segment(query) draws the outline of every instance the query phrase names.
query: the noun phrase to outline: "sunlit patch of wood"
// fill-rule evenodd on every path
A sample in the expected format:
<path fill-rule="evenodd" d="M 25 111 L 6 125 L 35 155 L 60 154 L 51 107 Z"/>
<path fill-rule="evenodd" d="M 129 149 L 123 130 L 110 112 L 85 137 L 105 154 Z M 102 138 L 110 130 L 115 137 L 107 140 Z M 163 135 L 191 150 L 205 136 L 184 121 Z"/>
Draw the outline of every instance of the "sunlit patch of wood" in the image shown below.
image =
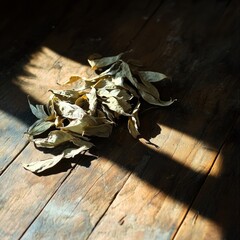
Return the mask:
<path fill-rule="evenodd" d="M 201 215 L 201 213 L 197 211 L 189 211 L 187 217 L 183 223 L 178 233 L 174 239 L 177 240 L 183 239 L 183 235 L 185 240 L 186 239 L 194 239 L 197 235 L 199 239 L 223 239 L 223 233 L 221 227 L 213 221 Z"/>
<path fill-rule="evenodd" d="M 68 80 L 72 76 L 79 76 L 88 77 L 93 74 L 93 71 L 87 66 L 63 56 L 44 46 L 40 50 L 32 54 L 30 61 L 27 65 L 24 66 L 24 73 L 16 78 L 13 82 L 27 95 L 42 103 L 46 103 L 49 95 L 52 94 L 47 90 L 52 89 L 58 89 L 63 88 L 62 84 Z M 65 88 L 69 88 L 69 86 L 65 87 Z"/>
<path fill-rule="evenodd" d="M 184 166 L 189 168 L 197 173 L 204 174 L 208 174 L 209 168 L 213 164 L 216 157 L 218 153 L 213 147 L 208 146 L 202 141 L 175 129 L 173 129 L 167 126 L 159 124 L 161 128 L 161 134 L 157 135 L 156 137 L 152 138 L 148 141 L 142 138 L 140 140 L 144 145 L 151 149 L 167 156 L 174 161 L 175 161 Z M 217 175 L 217 172 L 211 172 L 211 175 Z"/>

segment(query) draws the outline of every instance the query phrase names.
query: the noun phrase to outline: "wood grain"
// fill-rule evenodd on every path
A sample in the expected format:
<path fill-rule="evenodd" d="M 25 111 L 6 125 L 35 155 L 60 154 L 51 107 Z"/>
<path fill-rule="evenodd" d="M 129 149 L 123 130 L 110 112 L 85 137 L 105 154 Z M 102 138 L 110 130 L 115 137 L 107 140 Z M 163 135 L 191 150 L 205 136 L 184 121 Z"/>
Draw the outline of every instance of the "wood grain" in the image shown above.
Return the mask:
<path fill-rule="evenodd" d="M 212 39 L 207 41 L 201 40 L 207 44 L 202 46 L 202 55 L 196 56 L 206 60 L 194 68 L 191 75 L 195 77 L 183 86 L 188 89 L 185 97 L 181 99 L 180 106 L 174 108 L 171 114 L 158 113 L 151 117 L 162 126 L 161 134 L 151 139 L 151 142 L 159 146 L 160 150 L 155 150 L 158 154 L 150 158 L 148 165 L 140 179 L 147 183 L 143 183 L 135 175 L 131 176 L 91 235 L 89 239 L 171 239 L 174 235 L 185 216 L 191 203 L 198 192 L 214 162 L 220 148 L 235 121 L 237 112 L 234 105 L 228 101 L 232 96 L 234 90 L 240 88 L 234 69 L 228 69 L 225 64 L 221 62 L 220 56 L 227 58 L 225 47 L 217 54 L 211 47 L 211 40 L 218 46 L 223 41 L 231 41 L 230 35 L 221 36 L 222 29 L 219 25 L 224 21 L 218 21 L 215 26 L 208 26 L 219 29 L 211 34 Z M 221 77 L 215 75 L 217 79 L 210 80 L 214 72 L 221 70 Z M 196 26 L 201 23 L 202 15 L 195 15 Z M 148 124 L 143 126 L 147 130 L 154 122 L 147 118 Z M 207 68 L 210 61 L 213 69 Z M 216 230 L 221 237 L 221 228 Z M 184 236 L 178 239 L 192 239 Z M 170 16 L 179 17 L 171 12 Z M 200 75 L 205 71 L 205 77 Z M 209 211 L 209 218 L 213 217 Z M 167 60 L 166 65 L 171 66 Z M 191 237 L 198 236 L 194 233 Z M 214 7 L 210 10 L 215 12 Z M 180 91 L 178 96 L 182 96 Z M 180 22 L 184 20 L 179 18 Z"/>
<path fill-rule="evenodd" d="M 18 239 L 26 229 L 29 224 L 34 220 L 41 210 L 59 187 L 61 183 L 70 172 L 64 172 L 53 175 L 46 176 L 41 178 L 23 169 L 22 163 L 34 159 L 39 160 L 46 157 L 35 150 L 35 149 L 32 145 L 26 148 L 1 176 L 0 187 L 1 191 L 0 202 L 1 207 L 0 212 L 1 219 L 0 226 L 0 235 L 1 239 Z"/>
<path fill-rule="evenodd" d="M 239 220 L 238 202 L 239 198 L 239 169 L 237 149 L 238 143 L 239 121 L 235 124 L 239 111 L 239 61 L 238 6 L 237 1 L 219 1 L 215 2 L 203 1 L 121 1 L 114 5 L 108 0 L 93 3 L 83 1 L 69 4 L 67 12 L 59 19 L 54 30 L 43 34 L 45 40 L 40 42 L 36 51 L 31 52 L 31 57 L 22 62 L 25 67 L 15 64 L 26 74 L 13 73 L 14 84 L 6 82 L 1 109 L 3 113 L 3 128 L 13 121 L 14 131 L 4 130 L 5 137 L 11 137 L 8 145 L 2 145 L 0 150 L 7 159 L 3 165 L 4 171 L 0 179 L 0 235 L 1 239 L 124 239 L 195 239 L 210 239 L 235 238 L 239 232 L 236 227 Z M 106 55 L 115 54 L 133 48 L 132 56 L 140 60 L 151 70 L 161 71 L 172 76 L 172 86 L 164 82 L 159 86 L 163 99 L 172 96 L 178 98 L 178 102 L 167 109 L 162 108 L 146 110 L 140 115 L 142 137 L 136 142 L 127 132 L 124 120 L 121 120 L 110 139 L 95 140 L 97 159 L 87 156 L 60 164 L 55 170 L 47 172 L 44 176 L 36 176 L 24 170 L 20 164 L 48 157 L 43 153 L 36 151 L 32 145 L 16 147 L 22 135 L 22 129 L 26 127 L 23 123 L 28 117 L 28 125 L 32 120 L 27 106 L 22 100 L 28 93 L 36 102 L 45 102 L 47 98 L 46 89 L 57 87 L 57 83 L 65 80 L 72 75 L 93 74 L 86 65 L 86 57 L 94 51 Z M 15 94 L 18 103 L 11 112 L 4 106 Z M 9 86 L 15 86 L 13 92 L 9 91 Z M 59 9 L 63 9 L 66 5 L 62 4 Z M 235 182 L 234 188 L 228 188 Z M 14 98 L 10 105 L 14 106 Z M 0 27 L 4 28 L 5 22 Z"/>
<path fill-rule="evenodd" d="M 1 208 L 0 212 L 1 218 L 0 229 L 1 239 L 18 238 L 22 235 L 35 219 L 55 193 L 65 179 L 69 174 L 70 163 L 67 162 L 57 170 L 49 173 L 49 176 L 45 177 L 43 182 L 39 177 L 27 172 L 22 168 L 21 163 L 27 163 L 33 160 L 37 160 L 48 157 L 35 150 L 32 145 L 28 145 L 1 176 Z M 56 85 L 56 81 L 64 80 L 75 73 L 81 74 L 87 68 L 82 65 L 73 61 L 68 60 L 67 58 L 60 55 L 70 51 L 72 43 L 75 41 L 72 35 L 76 34 L 76 28 L 83 32 L 88 32 L 90 28 L 95 33 L 94 27 L 106 25 L 106 20 L 104 16 L 98 19 L 99 23 L 94 20 L 96 15 L 102 12 L 104 13 L 107 5 L 107 0 L 105 3 L 101 3 L 99 8 L 93 5 L 89 10 L 91 14 L 89 17 L 83 18 L 83 21 L 75 25 L 72 29 L 72 33 L 66 34 L 66 41 L 68 36 L 72 36 L 71 41 L 69 39 L 61 52 L 56 48 L 50 50 L 49 47 L 56 36 L 60 38 L 64 29 L 64 20 L 60 25 L 60 30 L 56 29 L 56 34 L 51 34 L 47 40 L 42 43 L 45 47 L 42 47 L 39 52 L 33 53 L 31 59 L 25 68 L 28 72 L 33 74 L 34 77 L 21 76 L 16 84 L 26 93 L 39 102 L 44 102 L 47 96 L 46 90 Z M 108 203 L 124 182 L 128 175 L 124 172 L 119 171 L 121 181 L 118 182 L 118 178 L 114 180 L 116 183 L 110 191 L 109 196 L 104 202 L 103 213 L 108 205 Z M 92 172 L 86 171 L 90 174 L 85 177 L 91 179 L 86 187 L 91 187 L 99 176 Z M 144 22 L 141 18 L 134 23 L 134 27 L 133 35 L 140 29 Z M 117 24 L 122 19 L 117 17 L 118 8 L 113 11 L 109 11 L 114 17 L 115 21 L 107 22 Z M 149 14 L 151 14 L 150 7 L 153 12 L 157 5 L 156 1 L 155 3 L 149 5 Z M 119 148 L 115 146 L 114 150 L 111 154 L 122 154 Z M 74 25 L 77 20 L 81 11 L 75 12 Z M 110 164 L 108 162 L 99 169 L 100 173 Z M 130 5 L 129 11 L 126 5 L 123 10 L 131 12 L 133 6 Z M 81 45 L 83 51 L 85 55 L 90 54 L 84 49 L 86 45 Z M 105 180 L 109 183 L 111 179 L 115 177 L 114 174 Z M 113 31 L 107 35 L 109 38 L 116 33 Z M 82 5 L 80 2 L 75 9 L 79 9 Z M 92 21 L 92 24 L 86 25 L 87 21 Z M 89 33 L 88 38 L 90 42 L 91 33 Z M 21 178 L 21 183 L 15 180 Z M 58 175 L 51 175 L 59 171 Z M 65 23 L 69 24 L 68 17 Z M 97 44 L 93 40 L 91 44 Z M 126 48 L 127 44 L 121 46 Z M 129 35 L 130 42 L 132 35 Z M 11 178 L 11 182 L 6 180 Z M 13 213 L 15 217 L 12 219 Z M 99 220 L 96 217 L 95 221 Z M 101 191 L 98 196 L 102 193 Z"/>
<path fill-rule="evenodd" d="M 38 47 L 41 41 L 52 31 L 52 27 L 62 18 L 71 1 L 60 0 L 58 5 L 41 2 L 36 1 L 34 4 L 30 1 L 25 0 L 17 3 L 13 11 L 10 2 L 5 1 L 1 2 L 1 15 L 0 19 L 1 23 L 0 28 L 1 33 L 0 48 L 1 53 L 0 60 L 0 97 L 0 155 L 0 175 L 25 147 L 27 143 L 24 133 L 34 119 L 30 113 L 26 96 L 27 94 L 22 92 L 21 88 L 30 82 L 35 81 L 35 86 L 31 90 L 32 92 L 37 85 L 37 89 L 39 85 L 37 77 L 31 72 L 27 71 L 24 67 L 31 59 L 31 55 Z M 36 97 L 42 95 L 35 90 Z M 28 79 L 28 82 L 22 80 L 22 78 Z"/>
<path fill-rule="evenodd" d="M 239 235 L 239 222 L 240 224 L 239 215 L 240 211 L 239 202 L 240 198 L 239 189 L 239 168 L 240 170 L 239 161 L 239 119 L 231 132 L 220 153 L 203 186 L 201 189 L 179 231 L 174 239 L 192 239 L 196 236 L 201 236 L 201 239 L 238 239 Z"/>

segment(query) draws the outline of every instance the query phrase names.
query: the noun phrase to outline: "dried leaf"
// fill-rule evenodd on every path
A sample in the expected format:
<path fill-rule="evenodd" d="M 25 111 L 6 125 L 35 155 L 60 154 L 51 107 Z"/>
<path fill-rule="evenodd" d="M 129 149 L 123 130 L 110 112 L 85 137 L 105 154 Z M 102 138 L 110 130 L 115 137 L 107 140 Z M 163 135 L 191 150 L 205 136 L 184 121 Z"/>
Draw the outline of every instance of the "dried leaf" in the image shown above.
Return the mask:
<path fill-rule="evenodd" d="M 86 114 L 86 113 L 82 108 L 75 104 L 71 104 L 65 101 L 57 100 L 55 102 L 55 109 L 57 113 L 61 116 L 65 118 L 74 119 L 82 119 Z"/>
<path fill-rule="evenodd" d="M 148 82 L 158 82 L 164 79 L 165 79 L 169 78 L 164 74 L 158 72 L 146 71 L 139 71 L 138 74 L 140 77 L 142 79 Z"/>
<path fill-rule="evenodd" d="M 29 99 L 29 96 L 28 98 L 28 102 L 31 110 L 33 114 L 34 115 L 39 119 L 44 119 L 48 118 L 48 116 L 44 109 L 44 105 L 35 105 L 37 106 L 32 105 Z"/>
<path fill-rule="evenodd" d="M 115 117 L 113 113 L 112 114 L 112 110 L 111 112 L 110 109 L 106 106 L 103 104 L 102 103 L 101 107 L 103 111 L 105 114 L 105 115 L 107 118 L 108 119 L 112 122 L 114 123 L 114 119 Z"/>
<path fill-rule="evenodd" d="M 130 101 L 133 97 L 133 95 L 129 93 L 124 89 L 115 89 L 110 92 L 112 94 L 110 95 L 119 99 L 124 99 L 122 100 Z"/>
<path fill-rule="evenodd" d="M 139 102 L 138 102 L 133 110 L 132 114 L 132 118 L 133 116 L 136 120 L 137 125 L 140 126 L 140 120 L 139 122 L 138 111 L 139 113 L 141 103 Z"/>
<path fill-rule="evenodd" d="M 129 94 L 125 89 L 121 89 L 117 88 L 119 89 L 108 90 L 104 88 L 102 88 L 97 91 L 98 96 L 107 98 L 112 97 L 114 97 L 118 99 L 123 99 L 127 101 L 130 101 L 133 97 L 133 95 Z"/>
<path fill-rule="evenodd" d="M 87 135 L 85 131 L 86 128 L 91 126 L 95 126 L 99 125 L 103 123 L 103 120 L 98 118 L 95 118 L 89 115 L 85 115 L 82 119 L 76 119 L 70 122 L 70 124 L 60 129 L 67 131 L 73 132 L 82 135 L 93 136 L 95 135 Z"/>
<path fill-rule="evenodd" d="M 103 98 L 103 97 L 107 98 L 111 96 L 110 92 L 111 91 L 106 89 L 106 88 L 101 88 L 97 90 L 97 95 Z"/>
<path fill-rule="evenodd" d="M 138 117 L 138 113 L 140 106 L 140 102 L 138 102 L 133 111 L 132 116 L 129 117 L 128 122 L 128 129 L 130 134 L 135 138 L 137 138 L 140 134 L 138 130 L 138 128 L 140 125 L 139 119 Z"/>
<path fill-rule="evenodd" d="M 27 132 L 27 134 L 34 136 L 39 135 L 51 128 L 53 125 L 54 127 L 54 122 L 46 121 L 45 121 L 41 119 L 37 120 L 32 126 L 30 126 Z"/>
<path fill-rule="evenodd" d="M 112 124 L 108 123 L 105 124 L 104 124 L 93 126 L 86 126 L 84 129 L 84 135 L 88 136 L 105 137 L 103 138 L 108 137 L 109 137 L 112 131 Z"/>
<path fill-rule="evenodd" d="M 139 89 L 139 92 L 141 96 L 144 100 L 150 104 L 160 106 L 168 106 L 172 104 L 172 103 L 176 101 L 176 100 L 169 99 L 171 100 L 167 101 L 163 101 L 159 99 L 156 98 L 149 93 L 144 91 L 145 90 Z"/>
<path fill-rule="evenodd" d="M 94 146 L 94 144 L 88 141 L 82 139 L 78 137 L 79 138 L 75 137 L 70 141 L 73 143 L 73 144 L 79 147 L 83 147 L 83 146 L 87 149 L 85 150 L 89 149 Z"/>
<path fill-rule="evenodd" d="M 111 67 L 99 74 L 101 75 L 98 76 L 104 77 L 113 76 L 120 70 L 121 66 L 121 62 L 119 61 L 118 61 L 114 63 L 110 66 Z"/>
<path fill-rule="evenodd" d="M 130 69 L 128 64 L 122 61 L 122 65 L 121 66 L 122 68 L 120 72 L 116 74 L 116 77 L 126 77 L 136 89 L 138 85 L 138 84 L 137 80 L 133 77 Z"/>
<path fill-rule="evenodd" d="M 140 134 L 138 130 L 138 127 L 136 119 L 133 117 L 129 117 L 128 124 L 128 129 L 130 134 L 135 138 L 137 138 Z"/>
<path fill-rule="evenodd" d="M 55 131 L 51 131 L 48 135 L 48 137 L 44 138 L 38 138 L 33 140 L 33 141 L 37 147 L 48 148 L 53 148 L 61 144 L 72 140 L 73 138 L 74 137 L 70 134 L 66 132 L 59 130 L 53 130 Z"/>
<path fill-rule="evenodd" d="M 132 87 L 131 87 L 126 83 L 125 82 L 123 86 L 124 88 L 125 89 L 132 94 L 135 98 L 139 98 L 139 96 L 136 90 Z"/>
<path fill-rule="evenodd" d="M 146 81 L 143 79 L 141 79 L 141 80 L 143 84 L 139 83 L 138 84 L 138 90 L 141 89 L 141 91 L 144 91 L 152 95 L 154 98 L 159 99 L 160 95 L 159 97 L 159 93 L 156 87 L 151 84 L 151 83 Z"/>
<path fill-rule="evenodd" d="M 34 162 L 27 164 L 23 164 L 23 166 L 25 169 L 35 173 L 40 173 L 45 171 L 55 166 L 64 158 L 72 158 L 84 151 L 88 150 L 89 148 L 90 147 L 84 145 L 78 148 L 68 148 L 64 150 L 61 154 L 48 159 Z"/>
<path fill-rule="evenodd" d="M 61 154 L 53 157 L 49 159 L 38 161 L 27 164 L 23 164 L 23 166 L 25 169 L 35 173 L 40 173 L 48 169 L 53 167 L 59 163 L 62 159 L 64 157 L 64 153 Z"/>
<path fill-rule="evenodd" d="M 64 120 L 66 119 L 60 116 L 57 116 L 54 122 L 55 126 L 58 128 L 64 127 Z"/>
<path fill-rule="evenodd" d="M 124 78 L 120 76 L 112 78 L 112 82 L 117 86 L 123 87 L 124 89 Z"/>
<path fill-rule="evenodd" d="M 98 75 L 96 76 L 95 76 L 91 78 L 83 78 L 85 85 L 86 87 L 86 85 L 90 87 L 91 86 L 95 83 L 103 79 L 107 79 L 109 78 L 110 80 L 110 76 L 109 75 L 105 75 L 101 76 L 102 75 Z"/>
<path fill-rule="evenodd" d="M 91 91 L 87 94 L 86 95 L 88 99 L 89 103 L 89 111 L 90 115 L 95 115 L 97 106 L 97 97 L 96 90 L 95 88 L 91 88 Z"/>
<path fill-rule="evenodd" d="M 153 105 L 164 106 L 168 106 L 172 104 L 175 100 L 170 99 L 169 101 L 165 101 L 161 100 L 160 99 L 159 93 L 155 86 L 154 86 L 149 82 L 142 78 L 141 79 L 141 80 L 143 84 L 139 83 L 138 82 L 137 86 L 139 93 L 144 100 L 149 103 Z"/>
<path fill-rule="evenodd" d="M 47 111 L 49 116 L 48 117 L 46 120 L 52 121 L 56 119 L 55 118 L 57 117 L 57 114 L 54 107 L 54 103 L 55 99 L 54 101 L 55 98 L 53 94 L 52 98 L 51 96 L 47 105 Z"/>
<path fill-rule="evenodd" d="M 57 97 L 61 100 L 77 99 L 79 96 L 79 92 L 75 90 L 48 90 L 51 92 Z"/>
<path fill-rule="evenodd" d="M 88 61 L 91 67 L 94 69 L 102 68 L 103 67 L 108 66 L 116 62 L 121 58 L 124 53 L 121 53 L 117 55 L 116 56 L 106 57 L 95 59 L 88 59 Z"/>
<path fill-rule="evenodd" d="M 87 111 L 89 107 L 89 104 L 88 99 L 86 95 L 87 94 L 83 95 L 77 99 L 76 98 L 75 105 L 76 105 Z"/>
<path fill-rule="evenodd" d="M 106 78 L 107 79 L 102 79 L 98 81 L 95 85 L 93 85 L 94 88 L 99 89 L 104 89 L 102 88 L 110 90 L 112 89 L 116 89 L 117 87 L 112 81 Z"/>
<path fill-rule="evenodd" d="M 130 116 L 131 115 L 127 112 L 131 109 L 131 105 L 125 101 L 123 99 L 122 101 L 118 99 L 117 99 L 114 97 L 110 97 L 105 100 L 107 101 L 103 101 L 103 104 L 107 105 L 109 109 L 121 115 L 128 116 Z"/>
<path fill-rule="evenodd" d="M 82 78 L 78 76 L 71 77 L 64 85 L 74 83 L 76 89 L 60 90 L 50 90 L 52 95 L 45 110 L 44 105 L 39 105 L 33 106 L 29 100 L 29 105 L 33 114 L 39 119 L 28 129 L 28 133 L 37 147 L 52 148 L 59 146 L 61 144 L 70 142 L 79 148 L 67 148 L 59 155 L 46 160 L 31 163 L 23 166 L 28 170 L 37 173 L 44 171 L 56 165 L 64 158 L 71 158 L 84 151 L 90 149 L 93 145 L 88 137 L 109 137 L 116 119 L 122 115 L 128 117 L 128 129 L 130 134 L 136 139 L 140 134 L 138 129 L 140 125 L 138 114 L 140 107 L 140 97 L 150 104 L 162 106 L 168 106 L 176 100 L 164 101 L 160 100 L 158 89 L 152 83 L 160 81 L 168 77 L 162 73 L 147 71 L 138 71 L 137 66 L 139 64 L 133 61 L 124 62 L 121 58 L 124 53 L 114 56 L 101 58 L 97 56 L 87 59 L 94 70 L 98 69 L 97 75 L 91 78 Z M 34 138 L 38 135 L 48 130 L 52 130 L 46 138 Z M 50 127 L 56 127 L 53 131 Z"/>
<path fill-rule="evenodd" d="M 68 81 L 67 81 L 64 83 L 62 84 L 65 85 L 75 83 L 77 81 L 83 80 L 82 79 L 82 78 L 78 76 L 71 76 Z"/>
<path fill-rule="evenodd" d="M 88 151 L 86 150 L 90 149 L 86 146 L 82 146 L 79 148 L 69 148 L 65 149 L 63 153 L 64 153 L 64 158 L 72 158 L 84 151 Z"/>

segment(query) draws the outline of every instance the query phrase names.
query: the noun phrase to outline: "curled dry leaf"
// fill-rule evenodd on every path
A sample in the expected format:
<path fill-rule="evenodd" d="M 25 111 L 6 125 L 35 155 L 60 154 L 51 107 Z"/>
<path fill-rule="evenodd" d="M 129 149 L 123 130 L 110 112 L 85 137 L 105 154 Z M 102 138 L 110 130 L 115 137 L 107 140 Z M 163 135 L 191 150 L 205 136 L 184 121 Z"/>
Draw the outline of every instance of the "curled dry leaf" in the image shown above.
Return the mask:
<path fill-rule="evenodd" d="M 89 149 L 89 148 L 85 146 L 82 146 L 78 148 L 69 148 L 65 149 L 62 153 L 58 155 L 48 159 L 34 162 L 27 164 L 23 164 L 23 166 L 25 169 L 35 173 L 40 173 L 55 166 L 64 158 L 72 158 L 79 154 L 80 153 Z"/>
<path fill-rule="evenodd" d="M 62 159 L 64 155 L 63 152 L 61 155 L 55 156 L 49 159 L 38 161 L 33 162 L 28 164 L 23 164 L 23 166 L 25 169 L 35 173 L 40 173 L 48 169 L 53 167 L 59 163 Z"/>
<path fill-rule="evenodd" d="M 90 115 L 95 115 L 97 107 L 97 97 L 96 90 L 95 88 L 91 88 L 90 92 L 87 94 L 86 95 L 87 99 L 88 97 L 89 105 L 89 111 Z"/>
<path fill-rule="evenodd" d="M 49 129 L 54 125 L 54 122 L 46 121 L 45 121 L 41 119 L 38 120 L 28 129 L 27 134 L 32 135 L 30 136 L 35 136 L 39 135 L 43 133 Z"/>
<path fill-rule="evenodd" d="M 135 139 L 140 135 L 139 130 L 140 123 L 138 115 L 140 108 L 141 98 L 150 104 L 161 106 L 167 106 L 172 104 L 176 100 L 161 101 L 158 90 L 153 84 L 169 77 L 161 73 L 149 71 L 138 71 L 138 65 L 131 60 L 126 62 L 122 60 L 123 52 L 115 56 L 101 58 L 95 55 L 94 57 L 87 59 L 90 65 L 96 72 L 96 76 L 87 79 L 79 76 L 73 76 L 62 85 L 67 86 L 75 85 L 74 87 L 63 90 L 50 90 L 52 94 L 47 105 L 32 105 L 28 99 L 31 112 L 39 119 L 28 129 L 27 133 L 36 146 L 42 148 L 53 148 L 62 146 L 63 150 L 61 154 L 46 160 L 31 163 L 23 166 L 24 168 L 35 173 L 39 173 L 53 167 L 63 159 L 70 158 L 75 156 L 89 149 L 94 146 L 90 141 L 89 137 L 109 137 L 112 131 L 113 126 L 118 118 L 124 116 L 128 117 L 128 131 Z M 39 135 L 48 133 L 47 137 L 39 137 Z M 75 146 L 74 148 L 69 148 L 67 142 Z"/>
<path fill-rule="evenodd" d="M 33 141 L 37 147 L 48 148 L 53 148 L 60 145 L 61 144 L 65 142 L 71 141 L 74 137 L 70 134 L 64 131 L 56 130 L 52 131 L 48 134 L 48 137 L 44 138 L 38 138 L 33 140 Z"/>
<path fill-rule="evenodd" d="M 131 116 L 129 117 L 128 122 L 128 129 L 130 134 L 135 138 L 137 138 L 140 134 L 138 129 L 140 125 L 140 123 L 138 115 L 139 110 L 140 106 L 140 102 L 138 102 L 138 103 L 133 111 Z"/>
<path fill-rule="evenodd" d="M 34 115 L 39 119 L 45 120 L 46 119 L 49 117 L 46 112 L 45 113 L 44 106 L 42 105 L 35 105 L 37 106 L 32 105 L 29 99 L 29 96 L 28 98 L 28 102 L 31 110 L 33 114 Z"/>
<path fill-rule="evenodd" d="M 121 59 L 121 56 L 125 53 L 121 53 L 115 56 L 107 57 L 92 59 L 88 59 L 88 61 L 90 65 L 93 69 L 96 69 L 111 65 L 112 64 L 116 62 Z"/>
<path fill-rule="evenodd" d="M 139 71 L 138 74 L 140 77 L 141 78 L 148 82 L 158 82 L 160 81 L 169 78 L 166 75 L 158 72 L 146 71 Z"/>

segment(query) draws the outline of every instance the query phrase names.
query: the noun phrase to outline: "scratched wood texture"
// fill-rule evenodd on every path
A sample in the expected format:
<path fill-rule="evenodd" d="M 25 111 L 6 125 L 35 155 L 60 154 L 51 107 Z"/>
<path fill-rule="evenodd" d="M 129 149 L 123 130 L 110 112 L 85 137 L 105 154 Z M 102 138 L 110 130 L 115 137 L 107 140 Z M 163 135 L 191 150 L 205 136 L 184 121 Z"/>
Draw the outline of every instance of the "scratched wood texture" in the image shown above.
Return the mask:
<path fill-rule="evenodd" d="M 240 7 L 237 0 L 207 1 L 173 0 L 118 1 L 60 1 L 56 4 L 43 1 L 34 3 L 26 0 L 19 2 L 14 10 L 9 2 L 1 5 L 0 74 L 0 134 L 0 239 L 7 239 L 186 239 L 238 239 L 240 222 L 239 191 L 239 126 L 240 92 L 239 73 Z M 121 120 L 109 139 L 95 140 L 97 157 L 89 156 L 79 157 L 62 163 L 55 169 L 38 176 L 26 171 L 22 167 L 22 163 L 43 159 L 47 155 L 35 149 L 24 136 L 24 132 L 34 119 L 30 112 L 26 99 L 28 94 L 33 102 L 45 103 L 49 94 L 48 89 L 59 88 L 58 83 L 67 79 L 72 75 L 92 75 L 86 61 L 87 56 L 95 52 L 106 56 L 130 49 L 134 49 L 130 56 L 141 61 L 146 69 L 164 72 L 172 77 L 172 82 L 163 82 L 159 87 L 162 97 L 167 99 L 170 95 L 179 100 L 169 108 L 146 109 L 140 114 L 142 136 L 137 140 L 133 139 L 126 130 L 126 121 Z"/>

